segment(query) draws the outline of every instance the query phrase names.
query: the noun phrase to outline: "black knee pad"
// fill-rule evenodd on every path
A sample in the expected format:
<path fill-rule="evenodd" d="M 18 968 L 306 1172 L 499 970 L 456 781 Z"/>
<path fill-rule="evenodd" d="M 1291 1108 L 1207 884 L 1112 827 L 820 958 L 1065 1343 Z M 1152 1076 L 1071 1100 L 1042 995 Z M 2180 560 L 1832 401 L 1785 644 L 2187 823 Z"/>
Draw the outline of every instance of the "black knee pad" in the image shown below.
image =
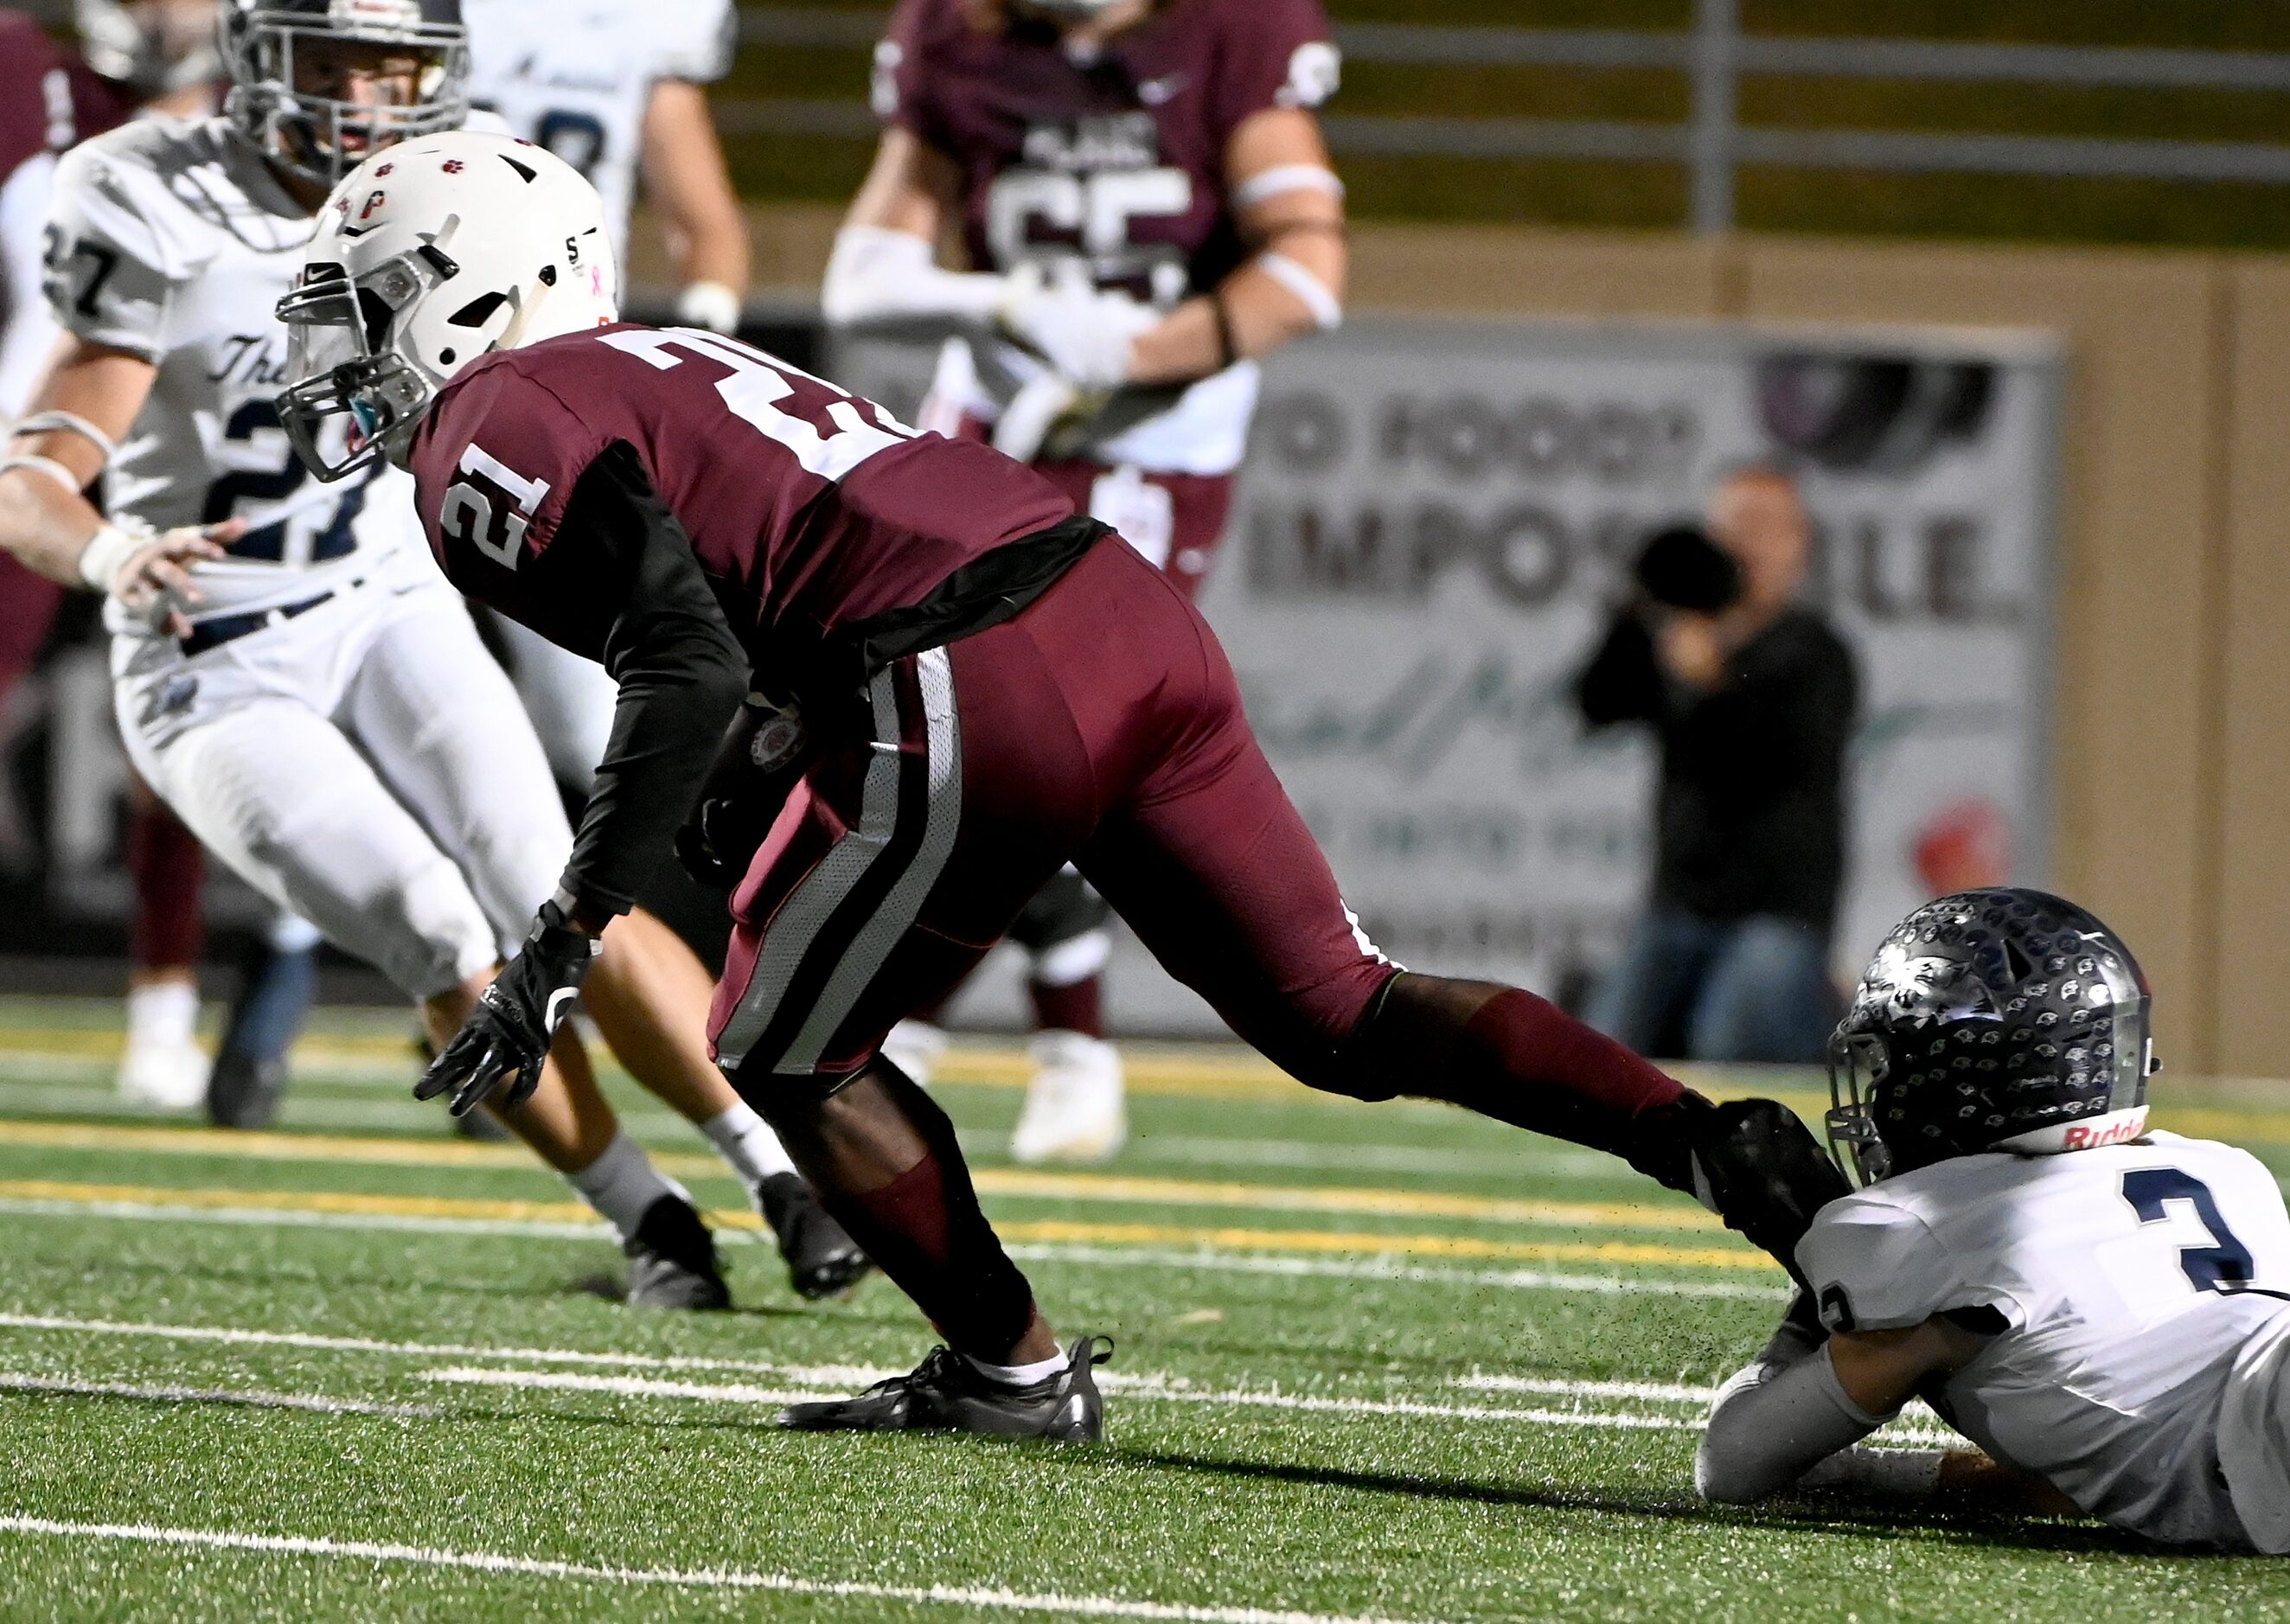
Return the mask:
<path fill-rule="evenodd" d="M 1109 905 L 1074 868 L 1067 867 L 1053 876 L 1026 906 L 1008 932 L 1010 939 L 1030 952 L 1041 953 L 1104 926 L 1112 916 Z"/>

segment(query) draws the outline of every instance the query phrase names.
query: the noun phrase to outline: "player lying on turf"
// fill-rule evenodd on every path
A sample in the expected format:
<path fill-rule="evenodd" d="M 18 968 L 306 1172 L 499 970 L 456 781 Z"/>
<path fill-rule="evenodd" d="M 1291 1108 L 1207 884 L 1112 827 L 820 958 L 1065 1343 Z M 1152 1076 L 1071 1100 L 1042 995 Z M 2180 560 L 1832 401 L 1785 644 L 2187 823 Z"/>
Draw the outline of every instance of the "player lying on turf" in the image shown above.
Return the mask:
<path fill-rule="evenodd" d="M 1823 1208 L 1797 1251 L 1822 1327 L 1799 1314 L 1721 1392 L 1696 1464 L 1696 1484 L 1709 1499 L 1742 1503 L 1800 1485 L 1855 1485 L 1946 1498 L 1959 1490 L 1995 1500 L 1998 1472 L 1977 1456 L 1856 1450 L 1853 1446 L 1919 1395 L 2005 1469 L 2116 1525 L 2169 1543 L 2290 1553 L 2290 1220 L 2274 1177 L 2251 1155 L 2228 1146 L 2146 1130 L 2149 991 L 2129 949 L 2085 909 L 2025 890 L 1960 893 L 1921 908 L 1886 939 L 1832 1044 L 1832 1131 L 1867 1187 Z"/>
<path fill-rule="evenodd" d="M 1844 1181 L 1800 1124 L 1772 1101 L 1716 1107 L 1524 990 L 1402 972 L 1369 943 L 1246 725 L 1230 666 L 1184 593 L 1040 476 L 981 444 L 916 433 L 875 404 L 716 334 L 618 324 L 603 212 L 593 188 L 542 150 L 463 132 L 412 140 L 337 188 L 283 316 L 297 334 L 280 412 L 315 468 L 337 479 L 387 456 L 412 467 L 432 545 L 456 585 L 613 670 L 621 691 L 613 734 L 559 890 L 424 1086 L 522 1098 L 602 931 L 670 844 L 750 692 L 792 696 L 793 717 L 753 705 L 702 818 L 701 856 L 738 871 L 733 946 L 712 1016 L 717 1061 L 776 1127 L 832 1212 L 936 1324 L 952 1350 L 852 1402 L 797 1406 L 786 1422 L 805 1428 L 944 1428 L 1073 1438 L 1100 1436 L 1093 1337 L 1063 1354 L 978 1203 L 950 1122 L 878 1052 L 885 1032 L 973 968 L 1052 872 L 1072 860 L 1162 961 L 1258 1048 L 1310 1086 L 1366 1100 L 1422 1095 L 1616 1154 L 1674 1189 L 1693 1190 L 1778 1257 Z M 338 425 L 348 416 L 368 437 L 346 456 Z"/>
<path fill-rule="evenodd" d="M 58 167 L 45 292 L 67 336 L 0 463 L 0 545 L 49 579 L 107 590 L 117 721 L 135 768 L 202 840 L 261 894 L 381 969 L 424 1009 L 438 1042 L 451 1037 L 550 884 L 572 840 L 535 738 L 462 607 L 424 555 L 406 476 L 381 468 L 338 492 L 313 484 L 284 439 L 273 404 L 288 340 L 272 308 L 296 273 L 326 189 L 356 163 L 407 134 L 458 125 L 466 111 L 464 38 L 454 0 L 227 0 L 219 39 L 232 85 L 223 116 L 140 119 L 76 147 Z M 624 920 L 604 948 L 591 1012 L 614 1052 L 647 1086 L 709 1134 L 777 1229 L 798 1287 L 813 1295 L 848 1284 L 865 1260 L 806 1192 L 772 1133 L 712 1068 L 696 1030 L 709 983 L 695 957 L 656 919 Z M 716 1307 L 726 1300 L 709 1232 L 686 1195 L 657 1172 L 597 1092 L 577 1035 L 564 1034 L 547 1089 L 502 1118 L 613 1226 L 632 1260 L 630 1300 L 661 1306 Z M 113 507 L 108 520 L 84 494 L 101 476 Z"/>

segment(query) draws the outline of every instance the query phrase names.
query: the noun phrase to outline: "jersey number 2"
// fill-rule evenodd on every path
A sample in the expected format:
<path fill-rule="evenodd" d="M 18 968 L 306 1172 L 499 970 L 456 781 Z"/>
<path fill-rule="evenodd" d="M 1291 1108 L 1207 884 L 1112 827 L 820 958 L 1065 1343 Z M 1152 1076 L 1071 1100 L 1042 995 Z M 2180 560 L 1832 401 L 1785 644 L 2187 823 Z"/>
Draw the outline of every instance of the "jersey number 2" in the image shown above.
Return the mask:
<path fill-rule="evenodd" d="M 2183 1245 L 2179 1248 L 2179 1265 L 2197 1292 L 2232 1292 L 2247 1286 L 2255 1274 L 2252 1253 L 2229 1229 L 2208 1185 L 2177 1168 L 2152 1168 L 2130 1171 L 2122 1179 L 2122 1196 L 2144 1226 L 2170 1221 L 2167 1203 L 2186 1201 L 2208 1235 L 2210 1244 Z"/>
<path fill-rule="evenodd" d="M 791 452 L 806 470 L 829 482 L 839 482 L 865 460 L 918 436 L 881 408 L 733 340 L 689 329 L 631 330 L 605 335 L 600 341 L 668 372 L 693 356 L 709 358 L 730 369 L 716 388 L 732 412 Z M 820 413 L 784 412 L 778 404 L 797 394 L 797 378 L 836 396 Z"/>

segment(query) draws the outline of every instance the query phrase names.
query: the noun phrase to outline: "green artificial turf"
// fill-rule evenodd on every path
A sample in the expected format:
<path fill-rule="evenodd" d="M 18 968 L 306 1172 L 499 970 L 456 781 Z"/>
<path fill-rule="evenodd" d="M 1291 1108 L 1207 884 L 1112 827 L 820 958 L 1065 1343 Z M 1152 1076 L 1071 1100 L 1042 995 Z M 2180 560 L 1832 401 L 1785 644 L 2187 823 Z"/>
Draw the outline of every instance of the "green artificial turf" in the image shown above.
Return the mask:
<path fill-rule="evenodd" d="M 1134 1141 L 1109 1167 L 1053 1176 L 1008 1169 L 1001 1154 L 1023 1067 L 1012 1051 L 964 1051 L 941 1090 L 1053 1323 L 1114 1337 L 1105 1448 L 1056 1450 L 952 1439 L 793 1436 L 767 1425 L 782 1395 L 837 1391 L 916 1360 L 932 1336 L 901 1295 L 879 1279 L 827 1306 L 798 1303 L 752 1230 L 726 1219 L 737 1311 L 707 1317 L 638 1314 L 608 1300 L 619 1257 L 515 1151 L 466 1147 L 404 1095 L 413 1069 L 394 1016 L 323 1019 L 277 1135 L 222 1137 L 124 1111 L 110 1092 L 109 1010 L 0 1003 L 0 1619 L 1281 1619 L 1421 1620 L 2247 1619 L 2290 1615 L 2290 1566 L 2156 1553 L 2093 1524 L 1901 1519 L 1833 1500 L 1739 1516 L 1698 1507 L 1689 1480 L 1702 1392 L 1761 1343 L 1781 1303 L 1780 1276 L 1686 1205 L 1603 1160 L 1422 1106 L 1366 1107 L 1310 1097 L 1235 1052 L 1135 1050 Z M 737 1185 L 709 1169 L 703 1140 L 613 1079 L 631 1126 L 711 1208 L 737 1209 Z M 2290 1155 L 2290 1105 L 2182 1091 L 2180 1124 Z M 1810 1076 L 1751 1080 L 1810 1108 Z"/>

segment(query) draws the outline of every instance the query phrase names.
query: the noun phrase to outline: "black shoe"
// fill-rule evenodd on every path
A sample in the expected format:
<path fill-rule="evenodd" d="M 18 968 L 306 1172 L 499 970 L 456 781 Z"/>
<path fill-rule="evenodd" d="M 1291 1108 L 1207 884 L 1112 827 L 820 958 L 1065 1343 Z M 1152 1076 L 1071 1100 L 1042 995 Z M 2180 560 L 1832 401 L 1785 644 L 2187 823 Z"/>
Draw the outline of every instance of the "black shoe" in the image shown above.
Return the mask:
<path fill-rule="evenodd" d="M 1693 1195 L 1733 1228 L 1780 1261 L 1801 1287 L 1806 1284 L 1795 1259 L 1796 1249 L 1821 1208 L 1850 1192 L 1851 1187 L 1833 1160 L 1800 1120 L 1782 1104 L 1768 1100 L 1746 1100 L 1685 1112 L 1680 1119 L 1689 1151 Z"/>
<path fill-rule="evenodd" d="M 216 1127 L 256 1132 L 269 1126 L 277 1114 L 287 1079 L 287 1067 L 283 1059 L 260 1059 L 225 1048 L 210 1068 L 205 1105 L 211 1120 Z"/>
<path fill-rule="evenodd" d="M 672 1195 L 661 1196 L 646 1210 L 636 1235 L 622 1246 L 630 1261 L 630 1275 L 626 1300 L 629 1306 L 686 1311 L 726 1309 L 731 1306 L 731 1296 L 717 1263 L 713 1237 L 696 1209 L 683 1198 Z"/>
<path fill-rule="evenodd" d="M 783 1173 L 765 1179 L 753 1193 L 759 1212 L 775 1235 L 795 1290 L 805 1300 L 819 1300 L 848 1290 L 872 1269 L 871 1260 L 820 1202 L 799 1174 Z"/>
<path fill-rule="evenodd" d="M 969 1359 L 943 1347 L 935 1348 L 912 1373 L 879 1382 L 853 1398 L 789 1405 L 778 1417 L 781 1427 L 805 1431 L 876 1431 L 942 1430 L 1043 1439 L 1062 1443 L 1097 1443 L 1103 1438 L 1102 1403 L 1092 1370 L 1111 1357 L 1112 1345 L 1109 1339 L 1085 1335 L 1073 1342 L 1065 1368 L 1040 1382 L 1019 1388 L 1005 1388 L 981 1375 Z"/>

